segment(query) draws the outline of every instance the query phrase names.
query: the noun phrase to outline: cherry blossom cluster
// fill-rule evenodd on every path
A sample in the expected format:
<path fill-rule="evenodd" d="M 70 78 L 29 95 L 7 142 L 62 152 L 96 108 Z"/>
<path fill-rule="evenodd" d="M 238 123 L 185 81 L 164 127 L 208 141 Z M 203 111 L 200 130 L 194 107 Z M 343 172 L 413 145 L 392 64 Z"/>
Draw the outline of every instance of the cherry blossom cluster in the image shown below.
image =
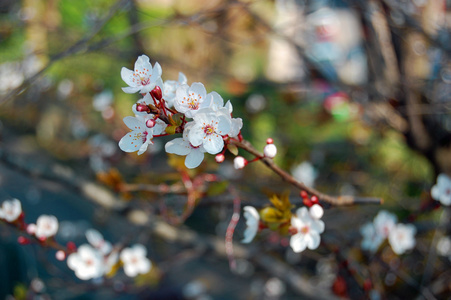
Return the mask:
<path fill-rule="evenodd" d="M 135 63 L 134 70 L 130 70 L 124 67 L 121 72 L 121 77 L 128 86 L 122 89 L 127 93 L 134 93 L 138 92 L 144 97 L 131 107 L 135 115 L 134 117 L 129 116 L 124 118 L 124 122 L 131 131 L 120 140 L 119 147 L 126 152 L 133 152 L 144 153 L 151 144 L 154 137 L 170 135 L 181 132 L 182 137 L 171 140 L 165 146 L 165 152 L 185 156 L 185 164 L 187 168 L 196 168 L 204 160 L 204 152 L 217 156 L 216 161 L 222 162 L 227 143 L 232 139 L 241 140 L 240 130 L 243 124 L 241 118 L 232 118 L 233 107 L 229 100 L 225 105 L 223 98 L 216 92 L 207 93 L 203 83 L 197 82 L 188 85 L 186 76 L 181 72 L 177 81 L 170 80 L 163 82 L 161 77 L 163 68 L 157 63 L 152 66 L 147 55 L 140 55 Z"/>
<path fill-rule="evenodd" d="M 451 204 L 451 178 L 445 174 L 444 175 L 443 173 L 438 175 L 437 179 L 437 183 L 433 186 L 431 190 L 431 194 L 432 198 L 438 201 L 444 206 L 450 206 Z"/>
<path fill-rule="evenodd" d="M 372 222 L 367 223 L 361 227 L 360 231 L 363 237 L 361 248 L 373 253 L 377 251 L 382 243 L 387 239 L 393 251 L 399 255 L 405 253 L 406 251 L 414 248 L 416 243 L 415 239 L 416 229 L 414 225 L 408 224 L 397 223 L 397 216 L 382 209 L 377 215 Z"/>
<path fill-rule="evenodd" d="M 302 190 L 301 194 L 305 206 L 298 208 L 294 214 L 288 213 L 292 216 L 288 220 L 288 224 L 284 224 L 283 222 L 277 226 L 279 230 L 286 225 L 288 229 L 287 231 L 291 236 L 290 241 L 290 245 L 294 252 L 299 253 L 308 248 L 312 250 L 319 247 L 321 239 L 320 234 L 324 232 L 325 226 L 324 222 L 321 219 L 324 213 L 323 209 L 319 203 L 316 195 L 309 198 L 306 192 Z M 243 208 L 246 221 L 246 228 L 244 232 L 244 238 L 241 243 L 250 243 L 261 229 L 266 228 L 271 228 L 272 226 L 267 224 L 259 214 L 265 214 L 264 210 L 259 212 L 255 207 L 247 206 Z M 291 208 L 291 204 L 285 207 Z"/>
<path fill-rule="evenodd" d="M 104 240 L 103 236 L 96 230 L 91 229 L 86 232 L 86 238 L 90 244 L 84 244 L 77 248 L 73 242 L 68 242 L 66 247 L 57 244 L 53 237 L 58 233 L 59 222 L 55 216 L 47 215 L 41 215 L 35 223 L 26 224 L 24 220 L 25 218 L 21 203 L 18 199 L 5 200 L 0 208 L 0 219 L 9 224 L 28 234 L 30 238 L 23 236 L 18 237 L 18 242 L 24 245 L 32 243 L 33 239 L 42 246 L 58 249 L 55 255 L 58 260 L 63 261 L 67 258 L 67 264 L 69 268 L 73 270 L 78 278 L 84 280 L 99 278 L 108 275 L 112 275 L 116 270 L 119 264 L 123 265 L 124 273 L 130 277 L 134 277 L 140 274 L 147 274 L 151 269 L 152 265 L 150 260 L 146 257 L 147 251 L 145 247 L 140 244 L 136 244 L 131 247 L 120 249 L 122 247 L 113 247 L 111 243 Z"/>

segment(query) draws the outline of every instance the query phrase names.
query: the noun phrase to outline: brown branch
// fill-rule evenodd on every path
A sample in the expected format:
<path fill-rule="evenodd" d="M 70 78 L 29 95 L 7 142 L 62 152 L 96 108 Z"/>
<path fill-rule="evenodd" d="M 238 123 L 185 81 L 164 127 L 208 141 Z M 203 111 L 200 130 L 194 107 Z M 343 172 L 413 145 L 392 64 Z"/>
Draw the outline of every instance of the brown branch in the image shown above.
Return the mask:
<path fill-rule="evenodd" d="M 241 142 L 234 140 L 230 140 L 230 144 L 231 143 L 257 157 L 260 157 L 262 162 L 269 168 L 278 175 L 285 181 L 298 188 L 301 190 L 305 190 L 308 193 L 317 196 L 319 200 L 323 201 L 335 206 L 341 206 L 359 204 L 383 204 L 383 199 L 379 198 L 370 197 L 370 198 L 363 197 L 345 196 L 340 196 L 336 197 L 321 193 L 315 189 L 307 186 L 303 183 L 298 181 L 292 176 L 288 173 L 275 164 L 272 159 L 266 158 L 251 145 L 248 141 L 244 140 Z"/>

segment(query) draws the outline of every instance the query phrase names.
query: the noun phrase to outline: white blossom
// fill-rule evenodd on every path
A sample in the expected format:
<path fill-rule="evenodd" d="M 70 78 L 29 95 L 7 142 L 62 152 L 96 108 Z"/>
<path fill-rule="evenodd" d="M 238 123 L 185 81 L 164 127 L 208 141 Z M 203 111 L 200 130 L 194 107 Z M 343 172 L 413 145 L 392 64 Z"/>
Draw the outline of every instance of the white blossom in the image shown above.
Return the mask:
<path fill-rule="evenodd" d="M 391 229 L 388 237 L 390 245 L 395 253 L 399 255 L 404 253 L 406 251 L 414 248 L 416 242 L 415 239 L 416 227 L 411 224 L 398 224 L 393 228 Z"/>
<path fill-rule="evenodd" d="M 121 70 L 121 76 L 123 80 L 129 87 L 122 88 L 123 91 L 127 93 L 135 93 L 139 91 L 141 93 L 147 93 L 151 91 L 158 85 L 162 90 L 163 86 L 163 83 L 161 79 L 162 70 L 159 63 L 155 63 L 153 69 L 149 59 L 146 55 L 140 55 L 135 63 L 134 70 L 130 70 L 124 67 Z"/>
<path fill-rule="evenodd" d="M 258 212 L 254 207 L 250 206 L 246 206 L 242 209 L 244 210 L 244 214 L 243 214 L 246 220 L 246 228 L 244 232 L 244 238 L 241 243 L 249 243 L 253 240 L 257 233 L 259 228 L 259 225 L 260 217 Z"/>
<path fill-rule="evenodd" d="M 362 242 L 361 243 L 361 247 L 363 250 L 367 250 L 373 253 L 377 251 L 377 250 L 384 240 L 384 237 L 378 234 L 375 227 L 374 222 L 369 222 L 365 224 L 360 228 L 360 233 L 362 234 L 363 238 Z"/>
<path fill-rule="evenodd" d="M 197 114 L 200 109 L 208 107 L 207 103 L 203 104 L 206 99 L 206 90 L 203 84 L 199 82 L 195 82 L 190 86 L 184 84 L 178 87 L 176 91 L 176 96 L 174 100 L 174 106 L 178 112 L 183 113 L 189 118 L 193 118 Z"/>
<path fill-rule="evenodd" d="M 150 271 L 152 265 L 150 261 L 146 256 L 147 252 L 146 248 L 140 244 L 136 244 L 129 248 L 123 249 L 120 255 L 120 258 L 124 265 L 124 271 L 126 275 L 130 277 L 134 277 L 140 274 L 145 274 Z"/>
<path fill-rule="evenodd" d="M 451 178 L 445 174 L 441 173 L 443 174 L 438 175 L 436 185 L 433 186 L 431 190 L 431 194 L 432 198 L 436 200 L 441 202 L 442 205 L 449 206 L 451 205 Z"/>
<path fill-rule="evenodd" d="M 94 229 L 88 229 L 85 233 L 86 238 L 91 245 L 98 250 L 104 255 L 105 255 L 111 252 L 112 248 L 112 244 L 109 242 L 104 240 L 104 238 L 102 234 L 98 231 Z"/>
<path fill-rule="evenodd" d="M 75 275 L 80 279 L 85 280 L 96 278 L 103 276 L 105 271 L 104 264 L 104 260 L 102 254 L 97 250 L 87 244 L 83 244 L 78 248 L 77 252 L 73 253 L 69 255 L 67 260 L 67 264 L 69 268 L 75 271 Z"/>
<path fill-rule="evenodd" d="M 195 124 L 191 129 L 189 133 L 189 141 L 194 146 L 198 146 L 203 145 L 206 152 L 214 155 L 220 152 L 224 146 L 224 141 L 222 136 L 227 134 L 230 131 L 231 125 L 229 117 L 220 111 L 216 112 L 209 108 L 206 108 L 199 111 L 194 117 Z"/>
<path fill-rule="evenodd" d="M 165 81 L 164 84 L 163 94 L 163 98 L 169 107 L 172 107 L 174 104 L 174 102 L 176 95 L 177 88 L 181 86 L 182 85 L 187 84 L 187 79 L 185 75 L 183 73 L 179 72 L 179 74 L 178 81 L 170 80 Z"/>
<path fill-rule="evenodd" d="M 190 122 L 185 125 L 185 128 L 183 134 L 183 138 L 177 138 L 166 143 L 165 148 L 166 152 L 178 155 L 186 155 L 185 162 L 185 166 L 190 169 L 198 167 L 204 158 L 205 148 L 201 145 L 196 147 L 192 145 L 189 141 L 189 132 L 193 125 L 194 127 L 194 122 Z"/>
<path fill-rule="evenodd" d="M 120 141 L 119 144 L 120 149 L 125 152 L 133 152 L 138 151 L 138 155 L 140 155 L 146 151 L 149 144 L 153 144 L 152 140 L 154 135 L 160 134 L 165 129 L 166 125 L 162 120 L 157 119 L 154 127 L 150 128 L 146 127 L 146 119 L 139 116 L 135 117 L 127 116 L 123 120 L 126 125 L 131 131 L 124 136 Z"/>
<path fill-rule="evenodd" d="M 2 207 L 0 209 L 0 219 L 4 219 L 8 222 L 12 222 L 17 220 L 21 214 L 22 213 L 22 209 L 20 201 L 17 199 L 13 199 L 11 200 L 7 200 L 2 203 Z"/>
<path fill-rule="evenodd" d="M 298 232 L 292 236 L 290 240 L 290 245 L 294 252 L 298 253 L 303 251 L 307 248 L 311 249 L 315 249 L 319 246 L 320 242 L 320 235 L 324 230 L 325 226 L 323 221 L 312 218 L 312 217 L 306 207 L 301 207 L 296 211 L 296 215 L 292 216 L 291 220 L 291 224 Z"/>
<path fill-rule="evenodd" d="M 56 217 L 51 215 L 41 215 L 37 220 L 36 225 L 35 236 L 39 238 L 48 238 L 55 235 L 57 233 L 59 225 L 58 221 Z"/>
<path fill-rule="evenodd" d="M 397 221 L 397 216 L 385 210 L 381 210 L 374 219 L 374 224 L 376 232 L 379 235 L 384 239 L 387 238 L 391 231 L 396 225 Z"/>
<path fill-rule="evenodd" d="M 306 161 L 303 162 L 292 169 L 291 172 L 294 178 L 299 181 L 310 187 L 313 187 L 316 179 L 318 175 L 317 176 L 317 172 L 310 162 Z"/>

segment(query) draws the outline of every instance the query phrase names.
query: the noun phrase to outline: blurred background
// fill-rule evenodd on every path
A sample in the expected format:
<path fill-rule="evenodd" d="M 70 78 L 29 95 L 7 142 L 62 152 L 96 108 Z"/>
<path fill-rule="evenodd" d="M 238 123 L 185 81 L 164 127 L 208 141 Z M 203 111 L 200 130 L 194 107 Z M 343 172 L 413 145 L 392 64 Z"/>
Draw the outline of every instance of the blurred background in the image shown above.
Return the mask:
<path fill-rule="evenodd" d="M 93 282 L 81 282 L 65 264 L 54 259 L 54 251 L 31 245 L 17 245 L 17 232 L 0 223 L 0 296 L 10 299 L 123 299 L 321 299 L 339 297 L 355 299 L 450 299 L 450 243 L 437 249 L 440 240 L 449 236 L 449 212 L 437 206 L 429 192 L 439 173 L 451 174 L 451 85 L 450 0 L 359 1 L 349 0 L 204 1 L 148 0 L 1 0 L 0 11 L 0 201 L 16 197 L 22 201 L 28 223 L 43 213 L 56 215 L 61 223 L 57 241 L 85 243 L 84 231 L 94 227 L 113 243 L 144 243 L 155 266 L 152 272 L 133 281 L 123 274 Z M 176 80 L 180 71 L 186 75 L 189 83 L 200 82 L 234 104 L 234 116 L 243 118 L 242 135 L 261 151 L 270 136 L 278 147 L 277 164 L 308 185 L 328 194 L 382 197 L 385 201 L 383 207 L 372 205 L 328 209 L 324 217 L 326 231 L 322 236 L 324 242 L 318 250 L 294 254 L 287 245 L 287 238 L 266 232 L 248 247 L 236 243 L 237 270 L 231 272 L 224 250 L 224 235 L 233 211 L 232 198 L 226 187 L 237 189 L 243 205 L 265 206 L 269 195 L 292 191 L 290 199 L 298 207 L 302 201 L 297 192 L 257 162 L 240 171 L 233 170 L 232 155 L 220 166 L 209 156 L 197 171 L 217 175 L 220 181 L 206 185 L 192 215 L 181 226 L 167 225 L 165 211 L 179 216 L 185 210 L 186 195 L 162 192 L 157 187 L 180 182 L 180 162 L 164 153 L 164 144 L 172 138 L 157 138 L 145 155 L 122 153 L 116 144 L 128 130 L 122 120 L 141 96 L 122 93 L 121 67 L 132 68 L 137 56 L 145 54 L 162 65 L 164 80 Z M 374 256 L 361 252 L 359 228 L 382 208 L 395 213 L 400 221 L 414 223 L 417 228 L 417 247 L 410 253 L 399 257 L 389 252 L 386 244 Z M 245 222 L 239 221 L 234 240 L 240 241 Z M 135 189 L 138 183 L 147 185 L 147 190 Z M 363 285 L 369 277 L 372 286 Z"/>

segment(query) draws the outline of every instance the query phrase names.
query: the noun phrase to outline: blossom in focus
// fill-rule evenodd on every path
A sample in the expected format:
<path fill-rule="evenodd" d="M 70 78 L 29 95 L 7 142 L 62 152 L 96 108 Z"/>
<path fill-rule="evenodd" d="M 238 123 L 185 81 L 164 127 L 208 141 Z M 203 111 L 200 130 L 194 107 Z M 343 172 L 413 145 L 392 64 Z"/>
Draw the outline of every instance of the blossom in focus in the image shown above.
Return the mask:
<path fill-rule="evenodd" d="M 77 252 L 73 253 L 68 256 L 67 263 L 68 267 L 74 271 L 76 276 L 80 279 L 85 280 L 96 278 L 103 276 L 105 270 L 103 262 L 103 257 L 100 252 L 91 246 L 87 244 L 83 244 L 78 248 Z"/>
<path fill-rule="evenodd" d="M 123 80 L 129 86 L 121 89 L 126 93 L 135 93 L 139 91 L 141 93 L 147 93 L 154 89 L 157 85 L 163 88 L 163 83 L 161 78 L 162 72 L 161 66 L 157 62 L 152 69 L 152 65 L 150 63 L 149 57 L 145 55 L 140 55 L 135 63 L 134 70 L 130 70 L 124 67 L 121 70 L 121 76 Z"/>
<path fill-rule="evenodd" d="M 191 86 L 184 84 L 177 88 L 176 95 L 174 102 L 174 106 L 178 112 L 183 113 L 189 118 L 193 118 L 198 112 L 202 108 L 207 107 L 207 104 L 203 104 L 206 99 L 206 90 L 203 84 L 198 82 L 194 82 Z"/>
<path fill-rule="evenodd" d="M 178 81 L 170 80 L 165 81 L 164 84 L 163 94 L 163 98 L 166 102 L 168 106 L 168 107 L 172 107 L 174 105 L 174 101 L 176 96 L 176 92 L 178 88 L 182 85 L 186 85 L 187 83 L 187 77 L 181 72 L 179 72 L 179 74 Z"/>
<path fill-rule="evenodd" d="M 231 124 L 231 130 L 226 134 L 230 137 L 236 137 L 239 133 L 243 125 L 242 118 L 232 118 L 233 107 L 229 99 L 225 105 L 223 99 L 217 92 L 212 92 L 207 95 L 207 104 L 209 108 L 216 112 L 220 112 L 227 116 Z"/>
<path fill-rule="evenodd" d="M 88 229 L 85 234 L 86 237 L 88 241 L 94 248 L 98 250 L 104 255 L 105 255 L 111 252 L 112 248 L 112 246 L 110 242 L 104 240 L 102 234 L 98 231 L 94 229 Z"/>
<path fill-rule="evenodd" d="M 305 161 L 300 164 L 292 169 L 291 172 L 293 176 L 296 180 L 301 182 L 305 184 L 306 186 L 313 187 L 316 179 L 318 175 L 317 176 L 317 172 L 310 162 L 306 161 Z"/>
<path fill-rule="evenodd" d="M 190 169 L 198 167 L 204 159 L 205 148 L 201 145 L 196 147 L 192 145 L 189 141 L 188 135 L 190 130 L 194 124 L 194 121 L 186 124 L 183 134 L 183 138 L 177 138 L 166 143 L 165 148 L 166 152 L 169 153 L 179 155 L 186 155 L 185 162 L 185 166 Z"/>
<path fill-rule="evenodd" d="M 399 255 L 404 253 L 406 251 L 414 248 L 416 242 L 415 239 L 416 227 L 411 224 L 398 224 L 393 228 L 392 228 L 389 234 L 388 239 L 391 246 L 394 252 Z"/>
<path fill-rule="evenodd" d="M 431 194 L 432 198 L 436 200 L 441 202 L 442 205 L 449 206 L 451 205 L 451 178 L 445 174 L 441 173 L 443 174 L 438 175 L 436 185 L 433 186 L 431 190 Z"/>
<path fill-rule="evenodd" d="M 291 226 L 296 229 L 297 233 L 293 235 L 290 240 L 290 245 L 294 252 L 298 253 L 303 251 L 307 248 L 311 249 L 315 249 L 319 246 L 320 242 L 320 233 L 324 232 L 325 225 L 323 221 L 313 218 L 306 207 L 301 207 L 296 211 L 296 215 L 292 216 L 291 221 Z"/>
<path fill-rule="evenodd" d="M 189 133 L 189 141 L 194 146 L 198 146 L 203 145 L 206 151 L 207 152 L 213 155 L 219 153 L 223 149 L 224 145 L 223 135 L 227 135 L 231 128 L 231 125 L 229 117 L 220 111 L 216 112 L 209 108 L 206 108 L 199 111 L 194 117 L 194 124 Z"/>
<path fill-rule="evenodd" d="M 7 200 L 2 203 L 2 207 L 0 209 L 0 219 L 4 219 L 8 222 L 12 222 L 17 220 L 21 214 L 22 213 L 22 209 L 20 201 L 17 199 L 13 199 L 11 200 Z"/>
<path fill-rule="evenodd" d="M 361 243 L 361 249 L 369 251 L 373 253 L 377 251 L 377 250 L 384 240 L 384 237 L 383 237 L 377 233 L 375 226 L 373 222 L 368 222 L 360 228 L 360 233 L 362 234 L 363 238 L 362 242 Z"/>
<path fill-rule="evenodd" d="M 35 236 L 39 238 L 48 238 L 55 235 L 57 233 L 59 225 L 58 221 L 56 217 L 51 215 L 42 215 L 37 219 L 35 232 Z"/>
<path fill-rule="evenodd" d="M 150 128 L 146 127 L 146 119 L 144 118 L 127 116 L 123 119 L 125 124 L 131 131 L 128 133 L 120 140 L 119 145 L 120 149 L 125 152 L 133 152 L 138 151 L 138 155 L 140 155 L 146 151 L 149 144 L 153 144 L 152 139 L 154 135 L 159 134 L 163 131 L 166 126 L 161 120 L 157 120 L 157 121 L 154 127 Z"/>
<path fill-rule="evenodd" d="M 260 217 L 258 212 L 254 207 L 250 206 L 246 206 L 242 209 L 244 210 L 244 214 L 243 214 L 246 220 L 246 228 L 244 232 L 244 238 L 241 243 L 249 243 L 253 240 L 257 233 L 259 228 L 259 225 Z"/>
<path fill-rule="evenodd" d="M 129 248 L 123 249 L 120 255 L 120 258 L 124 265 L 124 271 L 126 275 L 130 277 L 134 277 L 140 274 L 144 274 L 148 273 L 152 266 L 150 260 L 146 257 L 147 251 L 143 245 L 139 244 L 135 244 L 135 245 Z"/>
<path fill-rule="evenodd" d="M 374 219 L 374 224 L 376 232 L 379 235 L 384 239 L 388 237 L 393 228 L 395 227 L 397 222 L 397 216 L 385 210 L 381 210 Z"/>

